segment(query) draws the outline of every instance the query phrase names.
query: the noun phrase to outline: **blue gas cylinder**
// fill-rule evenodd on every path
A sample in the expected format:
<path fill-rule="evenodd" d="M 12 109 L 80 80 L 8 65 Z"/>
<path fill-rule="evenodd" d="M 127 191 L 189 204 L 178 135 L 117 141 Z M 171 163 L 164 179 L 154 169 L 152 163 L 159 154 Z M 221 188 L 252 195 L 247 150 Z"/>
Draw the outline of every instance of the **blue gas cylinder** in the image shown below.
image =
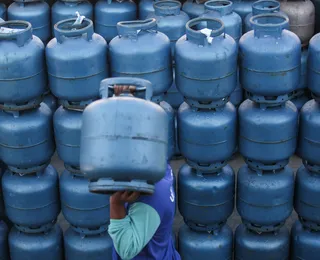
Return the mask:
<path fill-rule="evenodd" d="M 0 60 L 0 102 L 3 109 L 19 105 L 24 105 L 29 102 L 31 104 L 44 93 L 47 86 L 45 67 L 45 57 L 44 46 L 40 39 L 32 34 L 32 27 L 30 23 L 22 21 L 9 21 L 1 24 L 0 39 L 0 57 L 2 57 Z M 15 30 L 19 28 L 19 32 Z"/>
<path fill-rule="evenodd" d="M 239 42 L 240 72 L 240 78 L 242 87 L 250 93 L 250 98 L 256 102 L 283 102 L 289 99 L 291 92 L 299 88 L 301 55 L 301 45 L 300 40 L 297 35 L 290 31 L 286 30 L 289 21 L 288 17 L 276 13 L 272 14 L 262 14 L 251 17 L 250 21 L 253 29 L 242 36 Z"/>
<path fill-rule="evenodd" d="M 65 259 L 69 259 L 86 260 L 90 259 L 95 260 L 111 260 L 112 258 L 113 246 L 113 242 L 107 231 L 103 232 L 103 233 L 91 235 L 87 235 L 81 234 L 75 231 L 70 227 L 64 234 L 64 241 Z M 103 194 L 99 196 L 104 196 Z"/>
<path fill-rule="evenodd" d="M 272 231 L 277 229 L 283 225 L 286 219 L 291 215 L 293 208 L 294 182 L 294 174 L 292 169 L 287 166 L 285 168 L 278 170 L 258 172 L 251 170 L 246 163 L 239 170 L 237 177 L 237 210 L 243 221 L 247 226 L 254 230 L 261 231 Z"/>
<path fill-rule="evenodd" d="M 63 260 L 63 241 L 62 232 L 60 226 L 56 224 L 54 227 L 47 232 L 43 233 L 25 233 L 20 231 L 15 227 L 12 228 L 9 234 L 9 244 L 10 254 L 11 260 L 33 260 L 37 259 L 56 260 Z"/>
<path fill-rule="evenodd" d="M 81 15 L 86 17 L 88 19 L 92 20 L 93 18 L 93 7 L 91 3 L 87 0 L 57 0 L 53 5 L 51 9 L 51 17 L 52 31 L 54 31 L 54 25 L 61 21 L 72 18 L 76 18 L 77 16 L 76 12 L 77 12 Z"/>
<path fill-rule="evenodd" d="M 54 33 L 56 38 L 52 39 L 48 44 L 46 48 L 46 58 L 49 77 L 49 83 L 52 93 L 59 99 L 66 101 L 81 103 L 89 103 L 93 100 L 98 98 L 99 92 L 100 82 L 108 76 L 107 49 L 107 44 L 103 37 L 95 33 L 93 29 L 93 24 L 91 20 L 85 18 L 81 23 L 77 25 L 75 17 L 70 19 L 61 21 L 55 25 Z"/>
<path fill-rule="evenodd" d="M 184 99 L 180 92 L 178 90 L 175 83 L 175 68 L 173 68 L 173 82 L 171 86 L 165 94 L 164 96 L 164 100 L 171 105 L 174 110 L 177 110 L 182 103 L 183 103 Z"/>
<path fill-rule="evenodd" d="M 8 241 L 8 228 L 5 222 L 1 220 L 0 221 L 0 259 L 3 260 L 7 260 L 11 259 L 9 258 Z"/>
<path fill-rule="evenodd" d="M 36 36 L 40 38 L 45 44 L 48 42 L 51 37 L 50 16 L 50 7 L 45 1 L 39 0 L 31 0 L 27 1 L 23 0 L 15 0 L 8 8 L 8 20 L 20 20 L 30 22 L 32 26 L 32 33 Z"/>
<path fill-rule="evenodd" d="M 320 62 L 319 56 L 320 50 L 320 44 L 319 46 L 320 38 L 320 33 L 319 33 L 315 35 L 314 35 L 309 42 L 308 55 L 307 66 L 308 68 L 307 73 L 307 77 L 308 87 L 313 94 L 318 97 L 320 97 L 320 68 L 319 70 Z"/>
<path fill-rule="evenodd" d="M 53 121 L 55 137 L 57 151 L 58 155 L 67 167 L 72 167 L 79 170 L 80 164 L 80 141 L 83 109 L 75 109 L 70 107 L 66 107 L 60 106 L 54 114 Z"/>
<path fill-rule="evenodd" d="M 33 173 L 22 175 L 7 170 L 2 179 L 2 184 L 6 213 L 8 217 L 16 226 L 20 230 L 24 232 L 33 233 L 45 231 L 52 227 L 60 211 L 58 174 L 52 165 L 48 165 L 46 168 L 35 173 Z"/>
<path fill-rule="evenodd" d="M 260 0 L 258 1 L 253 3 L 252 6 L 252 12 L 247 15 L 246 16 L 244 20 L 244 33 L 245 33 L 252 30 L 252 25 L 250 21 L 251 17 L 254 16 L 261 14 L 276 13 L 285 16 L 287 16 L 284 12 L 280 11 L 280 4 L 278 1 L 274 0 Z M 287 24 L 287 26 L 285 29 L 289 30 L 289 24 Z"/>
<path fill-rule="evenodd" d="M 245 18 L 252 10 L 252 4 L 256 1 L 254 0 L 234 0 L 233 3 L 234 8 L 234 12 L 235 12 L 240 15 L 241 18 L 243 23 L 243 32 L 244 30 L 244 22 Z"/>
<path fill-rule="evenodd" d="M 179 1 L 171 0 L 161 0 L 163 1 L 154 2 L 154 12 L 150 13 L 147 18 L 155 18 L 157 22 L 157 30 L 167 35 L 170 41 L 171 47 L 171 54 L 174 58 L 174 53 L 175 45 L 178 39 L 185 34 L 186 30 L 186 24 L 190 19 L 188 15 L 184 12 L 180 11 L 181 7 L 181 3 Z"/>
<path fill-rule="evenodd" d="M 306 260 L 315 260 L 319 259 L 320 249 L 320 232 L 304 228 L 299 220 L 297 220 L 294 224 L 291 230 L 291 259 L 294 260 L 301 260 L 299 259 Z"/>
<path fill-rule="evenodd" d="M 174 155 L 175 151 L 175 112 L 171 105 L 165 101 L 160 101 L 162 102 L 158 103 L 164 110 L 167 114 L 168 122 L 168 151 L 167 156 L 169 161 Z"/>
<path fill-rule="evenodd" d="M 5 209 L 4 205 L 3 196 L 2 188 L 1 184 L 0 185 L 0 219 L 4 219 L 5 217 Z M 1 182 L 2 181 L 2 177 L 7 168 L 5 164 L 1 161 L 0 160 L 0 184 Z"/>
<path fill-rule="evenodd" d="M 164 177 L 167 167 L 168 133 L 168 117 L 166 112 L 158 105 L 150 101 L 152 96 L 152 86 L 150 82 L 146 80 L 135 78 L 110 78 L 102 81 L 100 91 L 102 99 L 94 102 L 85 108 L 83 115 L 82 120 L 80 155 L 80 162 L 81 170 L 90 181 L 89 190 L 95 192 L 110 192 L 120 190 L 134 190 L 146 193 L 153 193 L 154 189 L 154 183 L 158 181 Z M 129 85 L 136 86 L 135 97 L 131 94 L 125 93 L 117 97 L 113 97 L 113 85 Z"/>
<path fill-rule="evenodd" d="M 106 41 L 109 42 L 118 35 L 117 28 L 116 26 L 118 22 L 125 21 L 131 21 L 137 19 L 137 7 L 134 1 L 130 0 L 121 1 L 117 0 L 101 0 L 96 3 L 95 8 L 95 32 L 103 36 Z"/>
<path fill-rule="evenodd" d="M 182 154 L 186 159 L 189 165 L 196 169 L 207 172 L 220 168 L 227 164 L 227 160 L 231 157 L 237 144 L 237 112 L 234 106 L 229 102 L 224 106 L 212 109 L 199 109 L 190 107 L 186 102 L 182 104 L 179 109 L 177 118 L 178 124 L 178 137 L 179 147 Z"/>
<path fill-rule="evenodd" d="M 296 211 L 304 225 L 310 228 L 314 229 L 319 228 L 320 220 L 320 204 L 318 198 L 320 194 L 320 172 L 314 172 L 310 171 L 310 169 L 306 163 L 306 166 L 302 165 L 298 170 L 296 176 L 295 195 L 295 199 L 294 206 Z"/>
<path fill-rule="evenodd" d="M 320 104 L 314 100 L 310 100 L 303 106 L 300 112 L 299 127 L 299 151 L 302 159 L 307 161 L 309 165 L 314 165 L 320 167 L 320 158 L 319 154 L 320 150 L 320 144 L 319 146 L 320 140 L 319 132 L 320 126 Z"/>
<path fill-rule="evenodd" d="M 215 172 L 209 173 L 204 173 L 191 168 L 188 164 L 184 164 L 179 171 L 178 184 L 178 188 L 179 210 L 184 219 L 185 223 L 194 230 L 199 231 L 213 231 L 224 225 L 228 217 L 232 214 L 234 207 L 235 179 L 235 175 L 232 168 L 228 165 Z"/>
<path fill-rule="evenodd" d="M 15 172 L 20 173 L 34 172 L 34 171 L 47 165 L 50 161 L 55 149 L 53 140 L 52 117 L 52 113 L 46 104 L 40 104 L 40 106 L 34 109 L 30 109 L 22 111 L 0 111 L 0 156 L 2 160 L 9 168 Z"/>
<path fill-rule="evenodd" d="M 57 99 L 52 95 L 50 91 L 47 91 L 44 95 L 43 100 L 42 102 L 46 104 L 50 109 L 52 112 L 53 114 L 56 110 L 58 105 L 57 103 Z"/>
<path fill-rule="evenodd" d="M 189 105 L 199 107 L 215 107 L 227 101 L 222 99 L 229 96 L 236 87 L 237 83 L 237 45 L 234 39 L 230 36 L 224 34 L 225 30 L 221 20 L 214 18 L 196 18 L 188 22 L 186 26 L 186 34 L 177 41 L 175 51 L 175 55 L 176 73 L 175 77 L 177 87 Z M 201 23 L 206 23 L 208 31 L 210 35 L 206 36 L 203 32 L 193 29 Z"/>
<path fill-rule="evenodd" d="M 141 78 L 149 81 L 152 83 L 153 93 L 153 100 L 157 101 L 162 99 L 160 97 L 169 89 L 172 84 L 172 75 L 170 41 L 166 35 L 157 30 L 157 24 L 155 19 L 151 18 L 143 21 L 136 21 L 118 22 L 117 27 L 119 36 L 115 37 L 110 43 L 110 51 L 111 73 L 113 77 L 132 77 Z"/>
<path fill-rule="evenodd" d="M 153 3 L 155 2 L 152 0 L 140 0 L 139 3 L 139 20 L 143 20 L 147 18 L 147 17 L 150 13 L 154 12 Z M 157 1 L 159 0 L 155 0 Z"/>
<path fill-rule="evenodd" d="M 203 14 L 205 11 L 204 4 L 198 4 L 196 0 L 188 0 L 186 1 L 185 1 L 182 7 L 182 10 L 192 19 L 196 18 Z"/>
<path fill-rule="evenodd" d="M 216 259 L 223 260 L 228 260 L 232 259 L 233 235 L 232 231 L 229 226 L 225 225 L 219 230 L 217 230 L 214 232 L 196 232 L 190 229 L 189 229 L 187 225 L 182 225 L 179 231 L 179 252 L 182 260 L 196 260 L 194 259 L 208 260 Z"/>
<path fill-rule="evenodd" d="M 5 4 L 4 3 L 0 3 L 0 19 L 6 20 L 7 14 L 7 9 Z"/>
<path fill-rule="evenodd" d="M 240 136 L 239 143 L 240 152 L 245 158 L 247 163 L 251 165 L 252 168 L 270 170 L 280 168 L 286 165 L 289 159 L 295 152 L 297 140 L 298 120 L 298 114 L 297 109 L 292 102 L 288 101 L 280 105 L 268 107 L 262 107 L 257 103 L 250 100 L 246 100 L 239 106 L 239 138 Z"/>
<path fill-rule="evenodd" d="M 215 18 L 219 19 L 223 22 L 225 29 L 225 33 L 229 35 L 238 43 L 239 40 L 242 35 L 242 22 L 241 18 L 238 14 L 233 11 L 233 4 L 231 1 L 227 0 L 212 0 L 205 2 L 205 13 L 204 13 L 199 17 L 210 18 Z M 206 23 L 201 23 L 198 27 L 198 29 L 201 29 L 206 28 Z"/>
<path fill-rule="evenodd" d="M 284 260 L 289 259 L 290 241 L 290 237 L 289 232 L 286 227 L 282 227 L 281 229 L 276 232 L 269 232 L 257 233 L 246 228 L 245 225 L 242 224 L 237 227 L 235 234 L 235 260 L 251 260 L 255 259 L 264 260 Z"/>
<path fill-rule="evenodd" d="M 71 171 L 65 170 L 60 177 L 60 196 L 62 212 L 65 218 L 73 227 L 76 230 L 80 233 L 89 234 L 98 232 L 102 232 L 106 230 L 109 222 L 109 217 L 110 213 L 109 208 L 109 196 L 89 192 L 88 187 L 89 183 L 88 179 L 84 178 L 83 174 L 78 171 Z"/>

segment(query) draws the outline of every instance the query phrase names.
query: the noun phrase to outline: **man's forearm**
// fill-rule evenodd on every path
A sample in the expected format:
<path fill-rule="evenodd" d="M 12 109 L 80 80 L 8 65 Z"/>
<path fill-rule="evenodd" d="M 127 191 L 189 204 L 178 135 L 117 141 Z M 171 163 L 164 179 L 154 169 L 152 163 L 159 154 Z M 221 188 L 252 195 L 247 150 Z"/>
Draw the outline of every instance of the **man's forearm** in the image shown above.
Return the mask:
<path fill-rule="evenodd" d="M 126 209 L 124 204 L 122 203 L 111 203 L 110 206 L 110 218 L 113 219 L 122 219 L 126 217 Z"/>

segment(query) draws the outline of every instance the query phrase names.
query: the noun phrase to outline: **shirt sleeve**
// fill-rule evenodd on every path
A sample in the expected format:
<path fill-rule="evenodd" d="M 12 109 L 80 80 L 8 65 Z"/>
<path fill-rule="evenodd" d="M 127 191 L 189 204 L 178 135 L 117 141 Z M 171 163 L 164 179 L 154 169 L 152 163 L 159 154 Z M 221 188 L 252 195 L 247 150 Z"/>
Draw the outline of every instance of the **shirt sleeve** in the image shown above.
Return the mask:
<path fill-rule="evenodd" d="M 129 260 L 137 256 L 152 238 L 154 235 L 160 224 L 160 217 L 156 210 L 149 205 L 141 202 L 136 202 L 130 206 L 128 213 L 126 217 L 122 219 L 111 219 L 108 231 L 113 241 L 115 249 L 119 256 L 124 260 Z"/>

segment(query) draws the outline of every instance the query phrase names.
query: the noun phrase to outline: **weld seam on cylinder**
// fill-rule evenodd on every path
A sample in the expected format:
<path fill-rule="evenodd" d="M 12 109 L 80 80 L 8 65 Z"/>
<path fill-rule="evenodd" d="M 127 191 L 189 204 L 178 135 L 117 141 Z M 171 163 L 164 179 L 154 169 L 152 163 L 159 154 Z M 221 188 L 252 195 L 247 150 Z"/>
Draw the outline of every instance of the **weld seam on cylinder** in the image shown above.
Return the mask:
<path fill-rule="evenodd" d="M 224 144 L 228 142 L 228 140 L 221 141 L 216 143 L 202 143 L 192 142 L 185 139 L 182 139 L 182 142 L 186 142 L 186 143 L 194 145 L 209 146 L 214 146 Z"/>
<path fill-rule="evenodd" d="M 79 77 L 64 77 L 51 74 L 48 70 L 48 75 L 49 75 L 55 78 L 69 80 L 73 80 L 84 79 L 96 76 L 105 72 L 107 72 L 107 70 L 103 70 L 98 72 L 97 73 L 85 76 Z"/>
<path fill-rule="evenodd" d="M 25 149 L 34 147 L 45 143 L 49 141 L 47 140 L 43 140 L 45 141 L 42 141 L 38 143 L 27 146 L 11 146 L 1 143 L 0 142 L 0 146 L 7 148 L 14 149 Z"/>
<path fill-rule="evenodd" d="M 80 148 L 80 145 L 66 144 L 60 141 L 57 141 L 56 139 L 56 144 L 62 146 L 76 148 Z"/>
<path fill-rule="evenodd" d="M 300 67 L 301 66 L 299 63 L 299 65 L 290 69 L 285 70 L 281 71 L 261 71 L 248 68 L 247 68 L 243 66 L 241 66 L 242 69 L 252 72 L 264 74 L 270 73 L 275 74 L 280 74 L 292 71 Z"/>
<path fill-rule="evenodd" d="M 39 71 L 41 72 L 38 72 L 35 74 L 28 76 L 20 78 L 6 79 L 0 78 L 0 82 L 3 81 L 14 81 L 25 80 L 31 78 L 32 78 L 42 73 L 43 71 L 44 73 L 44 69 L 43 69 L 41 70 Z"/>
<path fill-rule="evenodd" d="M 320 208 L 320 205 L 313 205 L 306 202 L 302 200 L 299 200 L 299 202 L 304 204 L 313 208 Z"/>
<path fill-rule="evenodd" d="M 159 72 L 170 69 L 167 67 L 165 68 L 161 68 L 157 70 L 146 72 L 139 73 L 137 72 L 120 72 L 113 70 L 112 72 L 124 75 L 142 75 L 155 73 Z"/>
<path fill-rule="evenodd" d="M 311 143 L 318 145 L 320 145 L 320 141 L 317 141 L 307 138 L 308 137 L 304 137 L 305 140 Z"/>
<path fill-rule="evenodd" d="M 320 74 L 320 71 L 318 71 L 308 66 L 308 70 L 310 70 L 315 73 L 318 74 Z"/>
<path fill-rule="evenodd" d="M 214 81 L 223 79 L 231 76 L 237 72 L 238 71 L 233 71 L 235 72 L 232 72 L 222 77 L 216 78 L 212 78 L 208 79 L 198 78 L 188 77 L 188 76 L 183 74 L 179 74 L 180 76 L 191 80 L 202 81 Z"/>
<path fill-rule="evenodd" d="M 288 142 L 292 140 L 293 139 L 297 138 L 298 137 L 294 136 L 290 138 L 285 140 L 275 141 L 258 141 L 245 137 L 240 135 L 239 137 L 249 141 L 251 142 L 265 144 L 278 144 Z"/>
<path fill-rule="evenodd" d="M 101 138 L 105 139 L 105 138 L 109 140 L 125 139 L 142 140 L 149 141 L 153 142 L 166 144 L 168 143 L 167 141 L 159 140 L 155 138 L 149 138 L 137 136 L 123 136 L 117 135 L 119 136 L 109 135 L 101 135 L 97 136 L 85 136 L 81 138 L 86 139 L 101 139 Z"/>
<path fill-rule="evenodd" d="M 289 201 L 287 202 L 282 203 L 280 204 L 266 205 L 256 204 L 250 203 L 240 197 L 237 198 L 248 205 L 260 208 L 270 208 L 274 207 L 283 206 L 290 203 Z"/>
<path fill-rule="evenodd" d="M 79 208 L 78 208 L 70 206 L 66 203 L 62 201 L 61 200 L 61 204 L 65 206 L 70 209 L 80 211 L 89 211 L 101 209 L 108 207 L 111 204 L 107 204 L 99 207 L 91 208 L 85 208 L 87 209 L 81 208 L 83 209 Z"/>
<path fill-rule="evenodd" d="M 218 204 L 214 204 L 202 205 L 197 204 L 184 200 L 182 201 L 190 205 L 200 207 L 215 207 L 224 205 L 230 202 L 231 201 L 233 201 L 234 197 L 233 195 L 232 199 L 226 201 Z"/>
<path fill-rule="evenodd" d="M 32 208 L 24 208 L 14 207 L 6 203 L 5 202 L 6 207 L 7 207 L 17 210 L 37 210 L 42 209 L 49 206 L 53 204 L 60 204 L 58 200 L 51 202 L 45 205 L 42 205 L 38 207 Z"/>

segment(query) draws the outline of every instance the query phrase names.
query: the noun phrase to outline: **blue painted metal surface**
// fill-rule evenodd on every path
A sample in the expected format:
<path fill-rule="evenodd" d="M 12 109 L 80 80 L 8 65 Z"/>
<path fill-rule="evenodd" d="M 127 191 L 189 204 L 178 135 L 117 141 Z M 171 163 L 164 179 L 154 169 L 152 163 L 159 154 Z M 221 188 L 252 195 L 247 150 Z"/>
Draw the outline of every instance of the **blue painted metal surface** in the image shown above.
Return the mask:
<path fill-rule="evenodd" d="M 90 182 L 83 175 L 81 172 L 72 172 L 65 170 L 60 177 L 60 195 L 62 212 L 66 220 L 72 225 L 74 229 L 83 234 L 97 234 L 106 231 L 109 221 L 110 210 L 109 209 L 109 196 L 89 192 L 88 186 Z"/>
<path fill-rule="evenodd" d="M 234 11 L 238 14 L 239 14 L 242 19 L 243 25 L 243 32 L 244 30 L 244 22 L 245 18 L 252 10 L 252 4 L 256 1 L 254 0 L 235 0 L 234 2 L 233 0 Z"/>
<path fill-rule="evenodd" d="M 164 100 L 171 105 L 173 109 L 177 110 L 179 107 L 184 101 L 184 99 L 180 92 L 178 90 L 175 83 L 175 68 L 173 68 L 173 82 L 171 86 L 165 94 L 164 96 Z"/>
<path fill-rule="evenodd" d="M 308 57 L 308 48 L 304 47 L 306 48 L 302 48 L 301 53 L 301 65 L 300 80 L 299 89 L 306 89 L 308 85 L 307 71 L 308 69 L 307 70 L 308 63 L 307 65 Z"/>
<path fill-rule="evenodd" d="M 170 41 L 166 35 L 158 31 L 157 28 L 156 20 L 153 18 L 142 21 L 131 21 L 118 23 L 117 26 L 119 36 L 115 37 L 110 43 L 110 53 L 111 71 L 112 77 L 133 77 L 145 79 L 152 83 L 153 93 L 153 100 L 157 101 L 161 100 L 161 96 L 172 86 L 172 75 Z"/>
<path fill-rule="evenodd" d="M 167 114 L 168 122 L 168 154 L 167 152 L 168 160 L 169 160 L 174 156 L 175 150 L 175 137 L 176 133 L 175 128 L 175 112 L 171 105 L 165 101 L 161 101 L 159 104 L 164 110 Z"/>
<path fill-rule="evenodd" d="M 196 0 L 188 0 L 184 2 L 182 9 L 184 12 L 188 14 L 191 19 L 197 18 L 205 12 L 204 4 L 198 4 Z"/>
<path fill-rule="evenodd" d="M 48 4 L 44 1 L 38 0 L 40 1 L 33 1 L 15 0 L 15 2 L 11 4 L 8 8 L 8 20 L 20 20 L 30 22 L 32 25 L 32 33 L 36 36 L 40 38 L 45 44 L 48 42 L 51 37 L 50 16 L 50 8 Z"/>
<path fill-rule="evenodd" d="M 175 77 L 177 87 L 189 105 L 199 107 L 215 107 L 228 101 L 222 99 L 229 96 L 236 87 L 237 81 L 237 45 L 233 38 L 228 35 L 224 35 L 224 27 L 222 21 L 215 18 L 198 18 L 189 21 L 186 26 L 186 35 L 182 37 L 177 41 L 176 46 L 175 60 L 176 64 L 176 73 Z M 208 29 L 212 30 L 209 36 L 213 38 L 212 43 L 203 32 L 193 29 L 201 23 L 206 23 Z"/>
<path fill-rule="evenodd" d="M 20 175 L 7 170 L 2 179 L 3 194 L 7 216 L 16 226 L 19 230 L 29 233 L 35 233 L 43 231 L 46 231 L 53 226 L 55 220 L 60 212 L 60 207 L 58 181 L 58 174 L 52 165 L 50 165 L 40 172 L 23 175 Z"/>
<path fill-rule="evenodd" d="M 273 107 L 261 107 L 256 103 L 247 99 L 239 106 L 239 144 L 240 152 L 245 158 L 247 163 L 257 170 L 262 169 L 268 170 L 277 169 L 283 167 L 287 164 L 289 159 L 295 152 L 297 140 L 298 120 L 298 114 L 297 109 L 292 102 L 289 101 Z"/>
<path fill-rule="evenodd" d="M 225 30 L 225 33 L 229 35 L 238 43 L 239 40 L 242 35 L 242 22 L 241 18 L 238 14 L 233 11 L 233 4 L 231 1 L 225 0 L 211 0 L 204 3 L 206 12 L 199 17 L 208 18 L 215 18 L 219 19 L 223 22 Z M 201 29 L 206 28 L 206 23 L 200 23 L 202 24 L 198 25 L 198 29 Z"/>
<path fill-rule="evenodd" d="M 295 202 L 294 206 L 296 211 L 303 222 L 304 225 L 313 229 L 317 229 L 320 231 L 319 227 L 320 221 L 320 204 L 318 199 L 320 194 L 320 174 L 308 170 L 308 166 L 306 167 L 302 165 L 298 170 L 296 175 L 295 198 Z"/>
<path fill-rule="evenodd" d="M 107 44 L 103 37 L 93 32 L 93 25 L 92 21 L 88 19 L 84 19 L 81 24 L 75 26 L 76 18 L 61 21 L 54 27 L 55 38 L 49 42 L 46 48 L 46 57 L 49 79 L 50 88 L 53 94 L 59 99 L 72 102 L 79 102 L 84 101 L 89 102 L 98 98 L 100 82 L 108 76 L 107 49 Z"/>
<path fill-rule="evenodd" d="M 53 140 L 52 117 L 52 112 L 45 104 L 41 104 L 39 107 L 31 110 L 19 111 L 0 111 L 0 156 L 3 162 L 12 170 L 16 172 L 32 172 L 37 169 L 42 167 L 49 163 L 55 149 Z"/>
<path fill-rule="evenodd" d="M 209 260 L 215 259 L 224 260 L 228 260 L 232 259 L 233 235 L 232 231 L 228 225 L 224 225 L 220 231 L 210 233 L 206 232 L 196 232 L 189 229 L 187 225 L 183 225 L 180 229 L 179 234 L 179 252 L 182 260 L 196 260 L 194 259 Z"/>
<path fill-rule="evenodd" d="M 237 210 L 243 221 L 250 229 L 260 231 L 272 231 L 277 229 L 283 225 L 286 219 L 291 215 L 293 208 L 294 182 L 294 174 L 292 169 L 287 166 L 283 169 L 271 171 L 265 171 L 261 173 L 256 172 L 249 168 L 247 164 L 244 164 L 239 170 L 237 177 Z"/>
<path fill-rule="evenodd" d="M 69 228 L 64 235 L 64 239 L 65 259 L 69 259 L 86 260 L 90 259 L 95 260 L 111 260 L 112 258 L 113 244 L 112 240 L 108 234 L 108 231 L 101 234 L 87 236 L 80 234 Z"/>
<path fill-rule="evenodd" d="M 244 92 L 242 87 L 240 83 L 239 76 L 239 68 L 238 70 L 237 85 L 235 89 L 231 94 L 229 98 L 229 101 L 237 108 L 238 108 L 240 104 L 241 104 L 244 98 L 243 92 Z"/>
<path fill-rule="evenodd" d="M 300 112 L 299 129 L 299 151 L 302 159 L 308 162 L 308 164 L 313 165 L 320 167 L 320 159 L 319 155 L 320 149 L 320 138 L 319 134 L 320 124 L 320 104 L 314 100 L 309 100 L 303 107 Z"/>
<path fill-rule="evenodd" d="M 237 112 L 234 106 L 229 101 L 225 106 L 210 110 L 200 110 L 190 107 L 187 103 L 183 103 L 180 107 L 178 113 L 178 137 L 179 147 L 182 154 L 186 159 L 189 165 L 204 172 L 209 172 L 222 167 L 227 164 L 227 160 L 231 157 L 236 147 L 237 123 Z"/>
<path fill-rule="evenodd" d="M 240 78 L 242 87 L 251 93 L 250 98 L 256 102 L 283 102 L 289 99 L 290 93 L 299 87 L 301 55 L 301 45 L 298 36 L 286 29 L 289 21 L 287 17 L 281 15 L 277 14 L 261 14 L 250 18 L 253 30 L 249 31 L 240 39 L 239 46 L 240 68 Z"/>
<path fill-rule="evenodd" d="M 296 260 L 316 260 L 319 258 L 320 250 L 320 232 L 315 232 L 315 231 L 303 228 L 303 227 L 299 220 L 297 220 L 293 226 L 291 232 L 291 259 Z"/>
<path fill-rule="evenodd" d="M 15 32 L 7 32 L 1 29 L 0 36 L 0 103 L 5 104 L 9 107 L 25 103 L 40 97 L 45 91 L 47 82 L 46 78 L 44 45 L 39 38 L 32 35 L 32 28 L 30 23 L 21 21 L 11 21 L 0 24 L 2 28 L 7 28 L 7 31 L 18 29 L 23 29 L 23 31 Z"/>
<path fill-rule="evenodd" d="M 137 19 L 137 7 L 135 3 L 131 0 L 120 1 L 116 0 L 101 0 L 96 3 L 95 8 L 95 32 L 103 36 L 106 41 L 109 42 L 118 35 L 117 28 L 116 26 L 118 22 L 125 21 L 131 21 Z"/>
<path fill-rule="evenodd" d="M 254 16 L 261 14 L 276 13 L 282 15 L 287 16 L 284 12 L 280 11 L 280 4 L 278 1 L 274 0 L 260 0 L 258 1 L 253 3 L 252 6 L 252 12 L 251 12 L 245 17 L 244 22 L 244 33 L 245 33 L 253 29 L 251 24 L 250 21 L 251 17 Z M 285 29 L 289 30 L 289 24 L 287 24 L 287 28 Z"/>
<path fill-rule="evenodd" d="M 145 20 L 150 13 L 154 12 L 153 3 L 155 2 L 152 0 L 140 0 L 139 3 L 139 20 Z"/>
<path fill-rule="evenodd" d="M 14 227 L 11 230 L 9 234 L 9 241 L 10 255 L 12 260 L 33 260 L 37 259 L 56 260 L 63 260 L 63 240 L 61 228 L 57 224 L 53 228 L 46 233 L 37 233 L 33 234 L 20 232 L 19 230 Z"/>
<path fill-rule="evenodd" d="M 93 7 L 91 3 L 87 0 L 57 0 L 53 5 L 51 9 L 51 17 L 52 31 L 54 31 L 54 28 L 55 24 L 63 20 L 64 20 L 77 17 L 76 12 L 79 12 L 79 14 L 84 16 L 88 19 L 92 20 L 93 18 Z"/>
<path fill-rule="evenodd" d="M 0 259 L 3 260 L 7 260 L 11 259 L 9 258 L 8 241 L 8 228 L 5 222 L 1 220 L 0 221 Z"/>
<path fill-rule="evenodd" d="M 149 14 L 147 18 L 155 18 L 157 22 L 157 30 L 167 35 L 170 41 L 171 47 L 171 54 L 173 58 L 174 56 L 175 45 L 178 39 L 184 35 L 186 31 L 186 24 L 190 19 L 188 15 L 184 11 L 180 11 L 181 7 L 181 3 L 179 1 L 169 0 L 161 0 L 163 1 L 154 2 L 154 12 Z"/>
<path fill-rule="evenodd" d="M 153 193 L 154 189 L 154 183 L 160 180 L 164 176 L 167 166 L 168 124 L 168 118 L 166 112 L 159 106 L 150 101 L 152 94 L 152 86 L 150 82 L 142 79 L 125 77 L 123 78 L 110 78 L 102 81 L 100 90 L 102 99 L 91 104 L 84 110 L 82 121 L 81 143 L 80 150 L 80 160 L 81 170 L 91 182 L 89 187 L 90 191 L 99 192 L 107 191 L 110 192 L 120 190 L 135 190 L 147 193 Z M 130 94 L 125 93 L 118 97 L 110 97 L 113 93 L 113 85 L 131 85 L 136 86 L 135 97 Z"/>
<path fill-rule="evenodd" d="M 217 171 L 212 173 L 203 173 L 193 169 L 189 165 L 184 164 L 179 171 L 178 186 L 179 211 L 184 218 L 185 223 L 194 230 L 199 231 L 212 231 L 217 229 L 226 223 L 228 217 L 232 214 L 234 207 L 235 179 L 235 175 L 232 168 L 228 165 Z"/>
<path fill-rule="evenodd" d="M 0 3 L 0 19 L 6 20 L 7 14 L 7 9 L 5 4 L 4 3 Z"/>
<path fill-rule="evenodd" d="M 58 106 L 57 100 L 55 96 L 52 95 L 50 91 L 46 92 L 43 98 L 43 103 L 44 103 L 49 107 L 53 114 L 55 112 Z"/>
<path fill-rule="evenodd" d="M 312 93 L 318 97 L 320 96 L 320 68 L 319 70 L 320 62 L 319 54 L 320 52 L 320 44 L 319 46 L 320 39 L 320 35 L 319 33 L 314 36 L 311 39 L 309 43 L 308 54 L 308 59 L 307 63 L 308 69 L 307 74 L 308 72 L 307 78 L 308 76 L 308 87 Z"/>
<path fill-rule="evenodd" d="M 240 224 L 236 230 L 235 235 L 235 260 L 251 260 L 255 259 L 264 260 L 285 260 L 289 259 L 290 241 L 290 237 L 289 232 L 286 227 L 282 227 L 279 231 L 275 233 L 271 232 L 263 233 L 259 234 L 246 228 L 244 224 Z"/>
<path fill-rule="evenodd" d="M 65 163 L 66 167 L 72 167 L 76 169 L 80 169 L 80 139 L 81 133 L 82 119 L 83 109 L 70 109 L 60 106 L 54 114 L 53 121 L 55 137 L 57 152 L 61 160 Z"/>
<path fill-rule="evenodd" d="M 2 186 L 0 185 L 0 219 L 4 219 L 6 215 L 5 214 L 5 210 L 3 198 Z M 1 161 L 0 162 L 0 182 L 1 184 L 2 178 L 2 177 L 7 168 L 5 164 Z"/>

